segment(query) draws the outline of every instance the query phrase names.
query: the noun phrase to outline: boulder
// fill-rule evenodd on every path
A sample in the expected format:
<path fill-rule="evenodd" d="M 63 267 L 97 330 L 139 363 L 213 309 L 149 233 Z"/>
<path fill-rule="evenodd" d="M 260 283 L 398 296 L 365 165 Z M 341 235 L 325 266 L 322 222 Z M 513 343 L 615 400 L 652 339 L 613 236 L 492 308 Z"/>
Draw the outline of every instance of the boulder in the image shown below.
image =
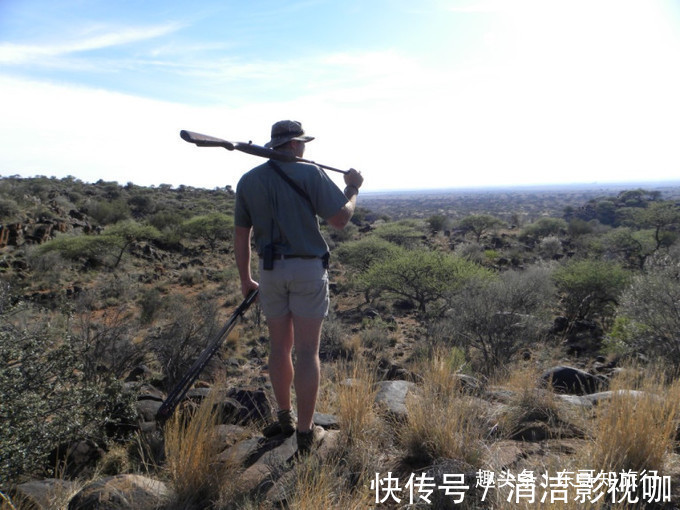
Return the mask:
<path fill-rule="evenodd" d="M 555 392 L 576 395 L 583 395 L 597 392 L 607 383 L 604 378 L 573 367 L 565 366 L 558 366 L 547 370 L 542 374 L 541 379 L 542 383 L 551 385 Z"/>

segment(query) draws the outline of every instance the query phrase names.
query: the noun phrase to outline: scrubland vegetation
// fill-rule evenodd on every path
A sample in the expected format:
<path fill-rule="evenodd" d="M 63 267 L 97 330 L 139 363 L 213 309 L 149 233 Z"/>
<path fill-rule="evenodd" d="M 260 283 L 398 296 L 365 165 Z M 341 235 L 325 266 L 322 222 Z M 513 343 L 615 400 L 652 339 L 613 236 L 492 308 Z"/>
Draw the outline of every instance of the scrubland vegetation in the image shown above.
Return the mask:
<path fill-rule="evenodd" d="M 630 501 L 576 501 L 573 485 L 569 501 L 545 502 L 507 498 L 507 492 L 491 491 L 484 501 L 474 479 L 479 470 L 523 472 L 656 472 L 671 477 L 671 500 L 646 505 L 666 509 L 680 503 L 680 467 L 677 446 L 680 404 L 680 189 L 671 187 L 660 191 L 639 189 L 541 194 L 502 192 L 461 196 L 441 194 L 434 200 L 361 196 L 353 224 L 340 233 L 321 225 L 331 249 L 332 311 L 324 326 L 321 351 L 323 375 L 318 411 L 336 416 L 338 430 L 321 457 L 312 456 L 286 472 L 280 465 L 276 484 L 289 508 L 403 508 L 407 500 L 377 502 L 376 473 L 398 475 L 404 485 L 410 474 L 426 474 L 441 483 L 443 474 L 463 473 L 470 488 L 460 508 L 603 508 L 633 506 Z M 162 482 L 169 488 L 155 508 L 267 509 L 269 502 L 246 486 L 243 463 L 225 453 L 223 395 L 229 388 L 261 388 L 268 394 L 266 328 L 258 306 L 251 307 L 196 385 L 208 395 L 182 406 L 162 431 L 148 432 L 149 419 L 140 419 L 139 391 L 168 393 L 242 299 L 232 251 L 233 194 L 230 188 L 210 190 L 164 186 L 150 188 L 100 181 L 91 185 L 75 179 L 7 177 L 0 180 L 0 508 L 29 508 L 15 489 L 31 479 L 55 479 L 70 482 L 52 494 L 52 508 L 66 508 L 75 492 L 91 481 L 118 474 L 139 474 Z M 565 395 L 543 373 L 556 366 L 573 366 L 595 377 L 609 394 Z M 403 413 L 394 415 L 375 402 L 382 381 L 408 382 Z M 73 462 L 69 448 L 86 441 L 96 453 L 88 462 Z M 437 490 L 421 507 L 454 508 L 454 499 Z M 263 424 L 254 420 L 229 440 L 229 446 L 255 436 Z"/>

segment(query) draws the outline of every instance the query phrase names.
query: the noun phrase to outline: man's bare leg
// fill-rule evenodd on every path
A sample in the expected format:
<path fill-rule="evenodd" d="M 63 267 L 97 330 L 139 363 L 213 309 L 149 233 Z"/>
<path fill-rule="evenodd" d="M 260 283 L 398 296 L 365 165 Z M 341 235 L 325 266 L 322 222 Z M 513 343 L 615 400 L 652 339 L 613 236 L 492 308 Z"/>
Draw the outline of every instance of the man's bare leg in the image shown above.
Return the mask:
<path fill-rule="evenodd" d="M 293 316 L 292 320 L 293 326 L 296 357 L 294 376 L 294 383 L 296 394 L 298 413 L 298 431 L 306 432 L 312 429 L 313 419 L 320 382 L 320 370 L 319 349 L 322 323 L 324 319 L 320 318 L 311 319 Z"/>
<path fill-rule="evenodd" d="M 269 374 L 274 394 L 279 410 L 291 410 L 291 386 L 293 382 L 294 372 L 292 360 L 293 336 L 293 321 L 290 313 L 282 317 L 267 320 L 270 338 Z"/>

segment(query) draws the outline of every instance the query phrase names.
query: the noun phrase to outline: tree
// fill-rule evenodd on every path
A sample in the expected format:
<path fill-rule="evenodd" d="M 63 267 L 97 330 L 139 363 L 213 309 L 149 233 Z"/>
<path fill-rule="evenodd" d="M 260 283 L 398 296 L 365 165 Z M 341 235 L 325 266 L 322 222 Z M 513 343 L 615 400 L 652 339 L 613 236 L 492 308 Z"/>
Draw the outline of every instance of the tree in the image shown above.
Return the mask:
<path fill-rule="evenodd" d="M 475 214 L 464 217 L 459 223 L 459 227 L 466 232 L 472 232 L 475 236 L 477 242 L 479 242 L 482 235 L 490 230 L 498 227 L 504 223 L 501 220 L 489 214 Z"/>
<path fill-rule="evenodd" d="M 677 237 L 677 233 L 670 231 L 670 227 L 680 223 L 680 206 L 673 202 L 653 202 L 646 208 L 640 210 L 637 216 L 642 225 L 653 229 L 656 246 L 655 251 L 664 246 L 669 246 L 674 242 Z"/>
<path fill-rule="evenodd" d="M 417 250 L 409 250 L 396 257 L 374 264 L 361 277 L 363 284 L 370 288 L 405 298 L 414 302 L 422 313 L 426 313 L 428 306 L 451 295 L 467 281 L 472 278 L 478 277 L 482 278 L 489 277 L 489 272 L 473 263 L 456 256 L 433 251 Z"/>
<path fill-rule="evenodd" d="M 159 230 L 147 225 L 142 225 L 132 220 L 127 220 L 115 224 L 105 229 L 101 234 L 81 235 L 69 235 L 59 236 L 41 245 L 39 249 L 40 253 L 57 252 L 69 260 L 85 260 L 86 264 L 105 264 L 114 269 L 118 267 L 126 250 L 135 242 L 156 239 L 160 236 Z"/>
<path fill-rule="evenodd" d="M 218 241 L 227 241 L 231 239 L 233 234 L 234 225 L 232 216 L 220 213 L 210 213 L 210 214 L 193 217 L 183 223 L 183 231 L 188 235 L 193 238 L 201 239 L 207 242 L 210 247 L 211 251 L 214 251 Z"/>

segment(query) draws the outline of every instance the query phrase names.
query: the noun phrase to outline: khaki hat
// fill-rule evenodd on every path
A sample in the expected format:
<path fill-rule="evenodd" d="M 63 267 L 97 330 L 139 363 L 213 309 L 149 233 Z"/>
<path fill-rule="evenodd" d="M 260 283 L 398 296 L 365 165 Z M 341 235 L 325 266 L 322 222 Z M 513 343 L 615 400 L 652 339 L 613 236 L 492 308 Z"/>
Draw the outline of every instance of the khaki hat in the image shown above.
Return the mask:
<path fill-rule="evenodd" d="M 275 148 L 292 140 L 307 142 L 312 141 L 314 137 L 305 135 L 300 122 L 288 120 L 283 120 L 273 124 L 271 131 L 271 140 L 265 144 L 265 148 Z"/>

